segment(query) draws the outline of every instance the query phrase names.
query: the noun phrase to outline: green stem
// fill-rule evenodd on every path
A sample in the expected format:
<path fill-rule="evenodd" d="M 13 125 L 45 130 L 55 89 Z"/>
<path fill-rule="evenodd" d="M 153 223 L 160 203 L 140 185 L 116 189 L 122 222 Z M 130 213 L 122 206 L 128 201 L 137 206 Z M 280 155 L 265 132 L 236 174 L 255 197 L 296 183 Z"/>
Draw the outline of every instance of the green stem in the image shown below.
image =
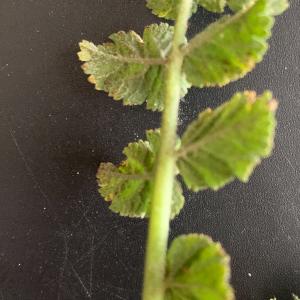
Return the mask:
<path fill-rule="evenodd" d="M 161 145 L 158 157 L 157 165 L 154 182 L 154 189 L 152 197 L 151 212 L 148 236 L 146 255 L 143 296 L 143 300 L 163 300 L 165 291 L 164 283 L 166 260 L 166 256 L 169 231 L 169 225 L 175 169 L 176 158 L 174 149 L 175 149 L 178 115 L 180 99 L 180 87 L 182 70 L 183 56 L 181 48 L 185 41 L 186 32 L 192 6 L 192 0 L 182 0 L 178 8 L 178 15 L 175 28 L 172 50 L 167 65 L 165 103 L 165 109 L 162 117 L 161 140 Z"/>

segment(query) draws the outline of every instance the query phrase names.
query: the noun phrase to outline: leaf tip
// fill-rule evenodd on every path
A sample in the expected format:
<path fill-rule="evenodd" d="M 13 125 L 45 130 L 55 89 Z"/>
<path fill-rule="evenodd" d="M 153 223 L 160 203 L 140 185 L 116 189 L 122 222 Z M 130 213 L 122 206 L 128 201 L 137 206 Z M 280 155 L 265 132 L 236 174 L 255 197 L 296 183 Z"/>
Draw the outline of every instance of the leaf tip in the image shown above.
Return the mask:
<path fill-rule="evenodd" d="M 269 101 L 268 106 L 270 111 L 272 112 L 276 112 L 278 108 L 278 101 L 274 99 L 273 99 Z"/>
<path fill-rule="evenodd" d="M 92 57 L 91 53 L 97 51 L 97 47 L 92 43 L 86 40 L 84 40 L 79 43 L 80 50 L 82 50 L 77 53 L 79 60 L 85 62 L 90 61 Z"/>
<path fill-rule="evenodd" d="M 262 99 L 264 99 L 266 101 L 268 109 L 271 112 L 276 112 L 278 108 L 278 102 L 273 96 L 272 92 L 268 90 L 261 95 Z"/>
<path fill-rule="evenodd" d="M 94 75 L 90 75 L 88 78 L 88 82 L 90 82 L 92 84 L 96 84 L 96 79 Z"/>
<path fill-rule="evenodd" d="M 89 64 L 85 63 L 81 65 L 81 69 L 85 72 L 88 68 L 88 65 Z"/>
<path fill-rule="evenodd" d="M 248 103 L 252 104 L 256 102 L 257 97 L 257 93 L 254 91 L 245 91 L 244 94 L 246 96 L 247 100 Z"/>

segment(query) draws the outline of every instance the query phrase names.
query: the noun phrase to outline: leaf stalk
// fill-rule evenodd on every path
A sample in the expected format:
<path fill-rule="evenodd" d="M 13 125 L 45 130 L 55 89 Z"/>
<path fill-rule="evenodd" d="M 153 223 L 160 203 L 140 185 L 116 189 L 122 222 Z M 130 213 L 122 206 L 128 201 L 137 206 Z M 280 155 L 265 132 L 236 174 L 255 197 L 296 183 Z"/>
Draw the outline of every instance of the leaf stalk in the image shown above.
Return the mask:
<path fill-rule="evenodd" d="M 164 280 L 165 276 L 166 256 L 169 232 L 169 224 L 171 209 L 171 203 L 174 180 L 176 157 L 175 152 L 177 127 L 178 123 L 178 114 L 180 99 L 180 87 L 183 59 L 183 55 L 181 47 L 184 43 L 190 15 L 192 7 L 192 0 L 182 0 L 178 8 L 178 16 L 176 21 L 172 49 L 166 65 L 166 71 L 165 109 L 162 116 L 161 137 L 161 144 L 158 157 L 154 181 L 154 189 L 151 204 L 151 210 L 148 234 L 144 278 L 143 300 L 164 300 L 165 287 Z"/>

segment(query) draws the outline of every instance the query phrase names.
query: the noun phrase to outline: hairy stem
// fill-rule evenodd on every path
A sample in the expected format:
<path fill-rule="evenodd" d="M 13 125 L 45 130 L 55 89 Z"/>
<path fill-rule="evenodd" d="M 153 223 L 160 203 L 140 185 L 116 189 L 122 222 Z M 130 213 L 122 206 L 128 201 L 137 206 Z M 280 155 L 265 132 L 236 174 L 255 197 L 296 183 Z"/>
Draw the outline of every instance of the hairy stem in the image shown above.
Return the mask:
<path fill-rule="evenodd" d="M 180 86 L 183 58 L 181 47 L 184 42 L 191 10 L 192 6 L 192 0 L 182 0 L 178 8 L 178 15 L 175 28 L 172 50 L 166 66 L 167 70 L 166 79 L 165 108 L 162 118 L 161 137 L 161 145 L 158 158 L 154 181 L 154 189 L 152 197 L 151 211 L 146 254 L 143 297 L 143 300 L 163 300 L 165 291 L 164 280 L 165 274 L 166 258 L 169 230 L 169 222 L 171 210 L 171 203 L 174 180 L 176 156 L 174 151 L 175 147 L 179 105 L 180 101 Z"/>

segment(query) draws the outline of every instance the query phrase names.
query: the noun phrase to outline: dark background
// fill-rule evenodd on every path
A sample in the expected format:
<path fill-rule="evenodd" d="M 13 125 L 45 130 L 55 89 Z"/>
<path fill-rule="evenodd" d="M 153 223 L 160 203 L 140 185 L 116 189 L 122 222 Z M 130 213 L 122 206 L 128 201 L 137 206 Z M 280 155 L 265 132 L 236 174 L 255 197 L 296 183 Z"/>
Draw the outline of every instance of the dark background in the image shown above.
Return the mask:
<path fill-rule="evenodd" d="M 145 25 L 159 21 L 145 8 L 145 0 L 85 0 L 81 1 L 61 0 L 1 0 L 0 5 L 0 197 L 0 300 L 28 300 L 39 299 L 52 300 L 87 299 L 138 300 L 140 295 L 147 221 L 123 218 L 112 213 L 98 195 L 95 174 L 100 161 L 119 162 L 122 158 L 121 151 L 128 142 L 144 137 L 145 129 L 159 127 L 160 114 L 146 111 L 144 107 L 126 107 L 94 89 L 86 80 L 76 56 L 79 40 L 86 39 L 99 43 L 106 41 L 109 34 L 116 31 L 133 29 L 141 34 Z M 226 100 L 237 90 L 252 89 L 262 92 L 265 88 L 272 90 L 280 103 L 276 144 L 273 156 L 260 165 L 247 185 L 235 181 L 217 193 L 208 191 L 196 194 L 185 191 L 188 201 L 183 211 L 171 225 L 171 236 L 192 232 L 205 232 L 222 243 L 232 257 L 232 281 L 238 299 L 268 299 L 275 294 L 280 299 L 290 299 L 290 292 L 300 293 L 300 160 L 299 142 L 300 138 L 300 69 L 300 0 L 294 0 L 288 12 L 278 18 L 270 44 L 270 50 L 261 64 L 245 78 L 222 89 L 192 89 L 181 107 L 180 118 L 180 131 L 203 109 L 209 106 L 214 107 Z M 218 17 L 201 10 L 191 19 L 190 36 Z"/>

